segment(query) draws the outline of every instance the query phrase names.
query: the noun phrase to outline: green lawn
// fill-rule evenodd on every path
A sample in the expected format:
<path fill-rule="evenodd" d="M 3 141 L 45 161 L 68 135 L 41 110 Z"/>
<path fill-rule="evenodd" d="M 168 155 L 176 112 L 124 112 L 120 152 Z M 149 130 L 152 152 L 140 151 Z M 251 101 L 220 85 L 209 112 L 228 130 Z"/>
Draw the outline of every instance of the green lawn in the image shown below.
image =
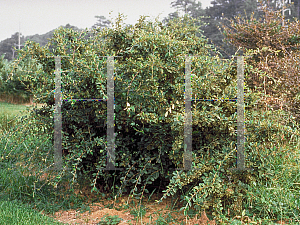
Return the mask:
<path fill-rule="evenodd" d="M 4 102 L 0 102 L 0 112 L 2 113 L 6 113 L 7 115 L 7 113 L 13 116 L 23 115 L 24 111 L 25 110 L 27 110 L 25 109 L 29 107 L 25 105 L 16 104 L 12 104 Z"/>
<path fill-rule="evenodd" d="M 21 116 L 28 115 L 28 112 L 26 112 L 26 108 L 28 108 L 27 106 L 23 105 L 13 104 L 2 102 L 0 102 L 0 129 L 3 128 L 5 128 L 6 129 L 14 124 L 15 124 L 15 120 L 18 120 L 18 117 Z"/>
<path fill-rule="evenodd" d="M 0 224 L 19 225 L 28 225 L 49 224 L 54 224 L 58 225 L 63 223 L 56 222 L 51 218 L 43 215 L 35 210 L 32 209 L 30 205 L 27 205 L 17 200 L 13 200 L 7 201 L 3 200 L 1 201 L 0 202 Z"/>

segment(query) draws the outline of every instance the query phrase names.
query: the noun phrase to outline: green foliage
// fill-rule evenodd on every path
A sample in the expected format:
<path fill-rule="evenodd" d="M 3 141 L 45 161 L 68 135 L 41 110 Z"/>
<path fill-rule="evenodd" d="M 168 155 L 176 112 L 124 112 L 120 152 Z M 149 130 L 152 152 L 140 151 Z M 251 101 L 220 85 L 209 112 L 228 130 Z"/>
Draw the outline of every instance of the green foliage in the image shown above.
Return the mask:
<path fill-rule="evenodd" d="M 4 81 L 3 80 L 3 73 L 5 69 L 6 65 L 6 63 L 4 59 L 4 55 L 1 55 L 0 58 L 0 88 L 2 89 Z"/>
<path fill-rule="evenodd" d="M 57 225 L 61 225 L 64 223 L 60 223 L 51 218 L 41 214 L 41 213 L 34 210 L 27 204 L 24 204 L 20 202 L 15 200 L 11 201 L 2 201 L 1 199 L 0 204 L 0 223 L 2 224 L 19 225 L 17 224 L 29 225 L 40 224 Z"/>
<path fill-rule="evenodd" d="M 1 41 L 0 44 L 0 55 L 6 55 L 3 57 L 7 60 L 13 60 L 13 58 L 15 58 L 17 54 L 16 51 L 16 46 L 14 46 L 18 43 L 19 39 L 19 34 L 17 31 L 15 34 L 11 35 L 11 37 Z M 20 37 L 21 45 L 24 41 L 24 35 L 23 37 L 20 33 Z"/>
<path fill-rule="evenodd" d="M 71 185 L 82 175 L 89 177 L 94 192 L 101 183 L 106 183 L 105 189 L 116 195 L 126 192 L 139 199 L 154 186 L 167 187 L 166 195 L 173 195 L 181 189 L 181 199 L 186 205 L 183 209 L 187 212 L 194 207 L 197 211 L 210 210 L 216 217 L 230 207 L 237 213 L 242 212 L 243 200 L 252 181 L 262 179 L 260 175 L 263 170 L 264 152 L 259 152 L 255 149 L 246 149 L 247 165 L 255 170 L 241 174 L 232 172 L 230 168 L 235 167 L 236 119 L 236 102 L 225 100 L 236 98 L 236 63 L 232 60 L 223 60 L 216 56 L 210 56 L 212 48 L 203 37 L 196 37 L 198 30 L 187 16 L 170 22 L 165 27 L 159 22 L 146 22 L 143 16 L 135 26 L 121 27 L 122 20 L 120 16 L 112 29 L 94 30 L 89 35 L 87 30 L 81 32 L 62 28 L 58 29 L 46 47 L 41 47 L 32 42 L 27 42 L 15 63 L 27 65 L 32 59 L 39 67 L 34 74 L 21 75 L 20 80 L 32 90 L 37 102 L 47 104 L 43 108 L 32 113 L 38 124 L 43 124 L 46 128 L 46 134 L 53 137 L 54 75 L 55 66 L 53 56 L 61 54 L 62 58 L 62 91 L 64 99 L 95 98 L 106 98 L 106 59 L 99 56 L 122 56 L 115 59 L 115 113 L 116 151 L 116 167 L 125 169 L 117 172 L 100 170 L 105 167 L 106 157 L 105 143 L 106 137 L 106 102 L 62 102 L 64 167 L 71 169 L 73 177 L 68 179 Z M 177 172 L 173 169 L 183 167 L 184 113 L 184 83 L 185 61 L 184 55 L 198 55 L 192 58 L 192 78 L 193 98 L 202 99 L 223 99 L 223 101 L 193 101 L 193 170 Z M 249 146 L 253 142 L 261 142 L 263 138 L 270 138 L 269 132 L 275 132 L 274 127 L 267 125 L 252 130 L 251 134 L 259 131 L 259 136 L 249 136 Z M 245 92 L 246 110 L 251 114 L 258 97 L 246 85 Z M 56 185 L 65 174 L 56 175 L 51 184 Z M 269 176 L 263 176 L 267 180 L 273 179 Z M 245 73 L 250 73 L 248 66 Z M 292 133 L 287 131 L 285 137 Z M 119 189 L 117 194 L 114 189 Z"/>
<path fill-rule="evenodd" d="M 5 54 L 4 59 L 11 61 L 13 61 L 17 56 L 18 49 L 16 46 L 19 40 L 19 36 L 18 32 L 14 33 L 11 37 L 1 41 L 0 44 L 0 55 L 1 55 Z M 26 41 L 30 41 L 35 42 L 41 45 L 41 46 L 45 46 L 48 43 L 49 39 L 53 37 L 53 32 L 54 34 L 55 29 L 52 30 L 44 34 L 38 34 L 26 36 L 24 36 L 20 34 L 20 39 L 21 49 L 22 47 Z M 69 24 L 64 25 L 66 26 L 62 26 L 60 27 L 71 29 L 69 28 L 76 30 L 82 30 L 77 27 Z"/>
<path fill-rule="evenodd" d="M 272 218 L 280 219 L 285 218 L 295 218 L 299 219 L 299 204 L 299 156 L 299 126 L 295 122 L 295 118 L 283 111 L 275 111 L 273 112 L 266 112 L 262 114 L 256 113 L 248 115 L 247 128 L 247 133 L 248 151 L 252 152 L 248 158 L 252 167 L 256 168 L 257 178 L 252 180 L 252 184 L 249 188 L 245 200 L 245 209 L 251 209 L 252 215 L 256 214 L 265 219 Z"/>
<path fill-rule="evenodd" d="M 26 74 L 30 73 L 33 77 L 37 71 L 41 69 L 40 65 L 32 59 L 27 59 L 21 62 L 16 66 L 11 62 L 9 62 L 2 57 L 0 68 L 0 98 L 9 102 L 16 103 L 22 103 L 30 101 L 31 92 L 29 84 L 26 80 Z M 23 77 L 23 81 L 20 81 L 20 77 Z"/>
<path fill-rule="evenodd" d="M 248 216 L 259 215 L 263 218 L 289 218 L 299 214 L 298 201 L 299 196 L 297 184 L 299 180 L 297 171 L 299 167 L 297 162 L 299 153 L 296 151 L 299 145 L 299 131 L 293 117 L 283 111 L 261 113 L 257 112 L 247 111 L 245 124 L 246 128 L 246 142 L 245 146 L 246 167 L 255 169 L 253 171 L 243 172 L 243 174 L 230 172 L 227 167 L 232 164 L 232 149 L 226 149 L 222 152 L 218 152 L 218 157 L 211 155 L 194 156 L 194 162 L 193 166 L 196 170 L 188 171 L 173 172 L 173 175 L 163 197 L 173 195 L 181 190 L 184 194 L 181 198 L 185 206 L 180 209 L 186 212 L 191 208 L 200 211 L 204 210 L 213 212 L 212 215 L 221 215 L 230 210 L 232 216 L 242 213 L 242 209 L 255 209 L 247 212 Z M 295 147 L 290 148 L 282 147 L 288 143 Z M 287 176 L 282 167 L 289 171 Z M 290 190 L 291 185 L 295 185 L 295 189 Z M 277 195 L 280 189 L 281 194 Z M 294 200 L 289 201 L 290 197 Z"/>
<path fill-rule="evenodd" d="M 106 216 L 102 217 L 102 220 L 97 224 L 100 225 L 116 225 L 120 223 L 122 219 L 123 218 L 119 218 L 117 215 L 111 216 L 110 217 L 107 213 Z"/>
<path fill-rule="evenodd" d="M 38 70 L 35 74 L 27 75 L 24 79 L 35 92 L 38 102 L 46 103 L 46 107 L 36 113 L 45 117 L 44 122 L 50 131 L 53 126 L 52 114 L 54 81 L 54 59 L 45 55 L 71 55 L 62 59 L 62 68 L 63 98 L 105 98 L 106 74 L 106 59 L 97 55 L 117 55 L 124 56 L 115 60 L 116 76 L 115 82 L 116 90 L 116 130 L 117 134 L 116 143 L 116 166 L 126 168 L 127 172 L 121 172 L 115 175 L 99 170 L 105 166 L 106 153 L 104 143 L 106 132 L 104 125 L 106 105 L 101 102 L 97 103 L 83 102 L 64 102 L 62 107 L 64 140 L 63 145 L 65 157 L 76 178 L 78 172 L 87 173 L 94 177 L 94 187 L 98 181 L 106 181 L 108 189 L 112 182 L 113 178 L 117 180 L 117 185 L 127 192 L 128 187 L 134 195 L 137 190 L 151 184 L 156 180 L 161 179 L 163 184 L 167 182 L 169 169 L 182 166 L 182 159 L 183 149 L 180 143 L 183 138 L 184 98 L 184 54 L 191 54 L 200 56 L 194 58 L 192 64 L 193 72 L 193 90 L 197 98 L 235 98 L 236 70 L 232 63 L 223 62 L 218 57 L 214 58 L 209 57 L 210 46 L 206 45 L 206 40 L 195 35 L 197 28 L 193 26 L 192 21 L 185 17 L 183 21 L 178 20 L 171 22 L 166 28 L 160 24 L 146 23 L 143 18 L 133 27 L 120 28 L 121 19 L 116 24 L 115 29 L 104 29 L 100 33 L 95 32 L 93 39 L 83 39 L 78 37 L 86 35 L 86 31 L 81 33 L 70 29 L 58 29 L 55 33 L 49 44 L 53 52 L 29 42 L 21 49 L 19 62 L 25 62 L 29 57 L 38 62 L 44 70 Z M 231 160 L 226 164 L 227 168 L 233 164 L 233 155 L 225 146 L 234 141 L 234 125 L 236 106 L 234 102 L 227 101 L 221 102 L 197 102 L 193 104 L 195 118 L 193 122 L 195 155 L 201 156 L 210 154 L 210 161 L 212 165 L 208 167 L 208 174 L 212 174 L 211 170 L 227 155 Z M 98 41 L 105 39 L 102 43 Z"/>
<path fill-rule="evenodd" d="M 19 112 L 24 112 L 22 111 L 26 109 L 26 106 L 24 105 L 16 105 L 3 102 L 0 102 L 0 132 L 3 130 L 8 131 L 10 128 L 15 126 L 20 120 L 20 115 L 23 115 Z"/>

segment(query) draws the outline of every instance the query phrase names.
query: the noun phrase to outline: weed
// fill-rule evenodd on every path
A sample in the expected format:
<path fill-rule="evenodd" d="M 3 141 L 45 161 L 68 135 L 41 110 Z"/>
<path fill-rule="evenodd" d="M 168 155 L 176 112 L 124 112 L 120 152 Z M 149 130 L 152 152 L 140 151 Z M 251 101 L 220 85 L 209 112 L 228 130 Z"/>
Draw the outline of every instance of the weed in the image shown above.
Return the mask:
<path fill-rule="evenodd" d="M 106 216 L 102 217 L 102 220 L 96 225 L 115 225 L 119 224 L 122 220 L 122 218 L 120 218 L 116 215 L 112 216 L 109 216 L 107 213 Z"/>

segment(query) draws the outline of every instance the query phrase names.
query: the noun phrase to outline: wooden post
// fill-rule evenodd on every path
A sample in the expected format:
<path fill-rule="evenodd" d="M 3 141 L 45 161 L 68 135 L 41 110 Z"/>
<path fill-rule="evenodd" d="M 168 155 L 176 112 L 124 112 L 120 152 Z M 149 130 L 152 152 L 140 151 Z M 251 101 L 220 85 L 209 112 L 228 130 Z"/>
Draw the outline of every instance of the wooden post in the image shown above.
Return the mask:
<path fill-rule="evenodd" d="M 54 160 L 55 166 L 57 170 L 61 170 L 62 168 L 62 135 L 61 133 L 62 129 L 62 125 L 61 104 L 61 57 L 56 55 L 55 60 L 55 101 L 54 122 Z"/>
<path fill-rule="evenodd" d="M 237 59 L 237 169 L 245 169 L 245 165 L 244 146 L 245 141 L 244 134 L 245 127 L 244 120 L 244 61 L 243 56 L 238 56 Z"/>
<path fill-rule="evenodd" d="M 184 134 L 184 157 L 183 161 L 184 165 L 184 170 L 189 170 L 191 169 L 192 159 L 192 121 L 191 100 L 191 91 L 192 93 L 191 86 L 191 60 L 189 56 L 186 56 L 185 65 L 185 113 Z"/>
<path fill-rule="evenodd" d="M 115 170 L 115 153 L 114 122 L 114 72 L 114 57 L 112 56 L 108 56 L 107 63 L 107 98 L 108 96 L 107 103 L 107 160 L 106 169 L 109 170 Z"/>

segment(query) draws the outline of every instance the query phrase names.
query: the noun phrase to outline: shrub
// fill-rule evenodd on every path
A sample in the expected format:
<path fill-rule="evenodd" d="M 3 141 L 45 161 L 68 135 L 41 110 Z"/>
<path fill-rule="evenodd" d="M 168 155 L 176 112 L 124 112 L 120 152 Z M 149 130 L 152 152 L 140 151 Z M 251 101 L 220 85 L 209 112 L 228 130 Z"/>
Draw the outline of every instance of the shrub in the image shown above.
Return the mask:
<path fill-rule="evenodd" d="M 73 176 L 70 181 L 73 185 L 79 175 L 86 174 L 92 181 L 91 185 L 96 192 L 102 182 L 107 190 L 119 189 L 118 193 L 127 192 L 140 197 L 156 185 L 161 189 L 169 184 L 166 193 L 173 195 L 181 189 L 181 197 L 187 204 L 185 212 L 193 205 L 197 210 L 210 209 L 214 215 L 219 215 L 228 205 L 236 208 L 236 212 L 241 211 L 243 198 L 251 182 L 256 179 L 260 179 L 258 172 L 264 168 L 256 166 L 263 162 L 263 158 L 254 157 L 258 153 L 246 148 L 246 155 L 250 157 L 246 165 L 254 167 L 254 171 L 240 174 L 228 170 L 235 166 L 236 118 L 236 103 L 232 101 L 193 101 L 193 166 L 196 170 L 178 172 L 174 169 L 183 167 L 184 91 L 184 54 L 198 55 L 192 59 L 192 76 L 193 98 L 201 99 L 236 98 L 236 64 L 234 60 L 224 61 L 218 56 L 209 56 L 213 49 L 201 35 L 188 17 L 176 19 L 164 26 L 159 22 L 146 22 L 143 16 L 135 26 L 121 27 L 122 20 L 120 16 L 112 29 L 92 30 L 92 34 L 88 34 L 88 30 L 82 32 L 61 28 L 56 30 L 47 47 L 41 47 L 29 41 L 20 52 L 20 58 L 15 63 L 22 62 L 28 58 L 32 58 L 43 68 L 34 74 L 21 78 L 31 87 L 38 102 L 47 104 L 43 108 L 32 115 L 47 128 L 46 132 L 53 136 L 54 76 L 54 55 L 69 56 L 62 58 L 62 86 L 63 98 L 106 98 L 106 59 L 99 56 L 123 56 L 115 59 L 115 97 L 116 167 L 123 168 L 123 171 L 106 171 L 100 169 L 105 167 L 106 159 L 105 143 L 106 137 L 106 102 L 64 102 L 62 106 L 62 114 L 64 162 L 67 167 L 72 169 Z M 253 94 L 246 85 L 245 90 L 246 110 L 251 111 L 260 94 Z M 57 185 L 63 175 L 62 173 L 53 181 L 53 185 Z M 258 140 L 261 136 L 253 139 Z"/>

